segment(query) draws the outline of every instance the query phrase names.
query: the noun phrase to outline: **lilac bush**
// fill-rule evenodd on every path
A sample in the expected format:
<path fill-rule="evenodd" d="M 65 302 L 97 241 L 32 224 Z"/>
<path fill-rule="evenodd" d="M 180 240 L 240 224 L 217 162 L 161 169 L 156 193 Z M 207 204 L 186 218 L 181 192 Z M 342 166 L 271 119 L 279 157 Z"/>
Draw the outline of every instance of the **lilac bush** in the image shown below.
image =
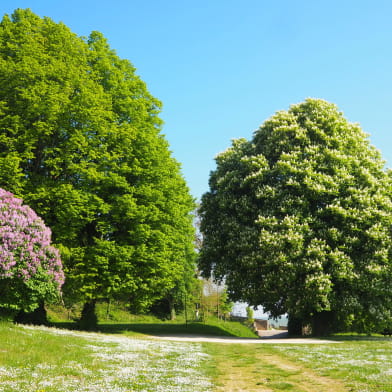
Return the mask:
<path fill-rule="evenodd" d="M 64 277 L 59 251 L 51 245 L 51 231 L 30 207 L 22 204 L 22 200 L 16 197 L 11 193 L 0 188 L 0 306 L 30 311 L 37 307 L 40 301 L 51 301 L 59 296 Z"/>

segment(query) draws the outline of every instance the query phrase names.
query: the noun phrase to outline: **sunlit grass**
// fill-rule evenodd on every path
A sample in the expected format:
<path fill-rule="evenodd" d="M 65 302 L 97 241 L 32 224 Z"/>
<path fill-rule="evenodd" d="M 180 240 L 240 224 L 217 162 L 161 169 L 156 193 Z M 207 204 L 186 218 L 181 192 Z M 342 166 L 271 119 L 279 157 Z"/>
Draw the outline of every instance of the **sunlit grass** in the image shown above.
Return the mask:
<path fill-rule="evenodd" d="M 0 391 L 5 392 L 55 392 L 76 391 L 81 392 L 106 391 L 117 392 L 140 391 L 211 391 L 209 380 L 200 372 L 200 365 L 206 358 L 199 345 L 190 343 L 163 342 L 119 336 L 77 332 L 58 329 L 14 326 L 8 323 L 0 323 Z"/>
<path fill-rule="evenodd" d="M 259 390 L 301 392 L 305 391 L 326 392 L 392 392 L 392 338 L 340 337 L 340 343 L 320 344 L 235 344 L 167 342 L 144 337 L 141 333 L 128 332 L 132 335 L 124 335 L 121 326 L 115 334 L 89 333 L 41 327 L 16 326 L 9 322 L 1 322 L 0 327 L 0 392 L 74 392 L 79 392 L 182 391 L 225 391 L 241 387 L 245 391 Z"/>
<path fill-rule="evenodd" d="M 351 387 L 353 391 L 364 392 L 392 392 L 392 338 L 357 337 L 353 338 L 345 337 L 347 338 L 340 338 L 341 343 L 337 344 L 305 346 L 293 345 L 283 347 L 278 345 L 275 349 L 283 354 L 307 367 L 311 368 L 326 376 L 342 379 Z"/>
<path fill-rule="evenodd" d="M 235 387 L 251 391 L 265 388 L 271 391 L 284 391 L 301 392 L 311 390 L 317 392 L 323 391 L 372 392 L 392 392 L 392 338 L 380 338 L 358 337 L 354 339 L 345 337 L 339 343 L 319 344 L 266 344 L 254 345 L 222 344 L 204 343 L 204 349 L 210 356 L 210 363 L 205 370 L 218 386 L 220 392 Z"/>
<path fill-rule="evenodd" d="M 340 392 L 347 391 L 338 383 L 330 383 L 317 375 L 309 372 L 308 369 L 288 363 L 284 356 L 275 355 L 271 345 L 235 344 L 215 344 L 205 343 L 204 348 L 211 358 L 209 366 L 205 366 L 208 374 L 214 381 L 217 391 L 228 391 L 232 390 L 239 391 L 283 391 L 302 392 L 306 391 L 323 392 Z"/>

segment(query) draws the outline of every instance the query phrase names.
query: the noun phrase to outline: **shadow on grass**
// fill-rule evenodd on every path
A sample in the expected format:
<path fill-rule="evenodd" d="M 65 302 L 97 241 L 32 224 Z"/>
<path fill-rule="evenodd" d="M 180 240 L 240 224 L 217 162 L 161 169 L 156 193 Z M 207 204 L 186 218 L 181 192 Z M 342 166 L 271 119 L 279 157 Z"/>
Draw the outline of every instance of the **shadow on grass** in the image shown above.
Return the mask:
<path fill-rule="evenodd" d="M 192 334 L 218 336 L 237 336 L 219 327 L 200 323 L 177 324 L 161 323 L 99 323 L 97 328 L 93 331 L 98 332 L 114 334 L 118 334 L 135 333 L 156 336 L 163 336 L 185 334 Z M 77 330 L 77 324 L 73 322 L 55 322 L 50 323 L 57 328 L 64 329 Z"/>
<path fill-rule="evenodd" d="M 323 339 L 338 341 L 370 341 L 387 341 L 391 342 L 392 338 L 379 335 L 375 335 L 355 334 L 351 334 L 353 335 L 347 334 L 337 334 L 326 337 Z"/>

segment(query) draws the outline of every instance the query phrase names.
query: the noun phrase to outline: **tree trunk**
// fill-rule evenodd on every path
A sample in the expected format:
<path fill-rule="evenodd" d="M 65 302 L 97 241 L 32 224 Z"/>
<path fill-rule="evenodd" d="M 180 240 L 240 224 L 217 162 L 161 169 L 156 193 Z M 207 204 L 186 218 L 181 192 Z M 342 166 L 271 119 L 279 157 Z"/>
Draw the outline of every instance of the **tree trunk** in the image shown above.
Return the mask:
<path fill-rule="evenodd" d="M 18 312 L 15 310 L 2 307 L 0 307 L 0 320 L 15 320 L 15 317 Z"/>
<path fill-rule="evenodd" d="M 172 299 L 168 299 L 168 303 L 170 312 L 170 320 L 172 320 L 172 321 L 176 319 L 176 313 L 175 309 L 174 302 Z"/>
<path fill-rule="evenodd" d="M 325 336 L 335 332 L 336 322 L 336 316 L 334 312 L 330 311 L 323 311 L 314 314 L 312 318 L 312 334 L 315 336 Z"/>
<path fill-rule="evenodd" d="M 289 315 L 288 322 L 288 334 L 294 336 L 302 336 L 302 328 L 303 326 L 302 319 L 299 318 L 291 315 Z"/>
<path fill-rule="evenodd" d="M 106 314 L 106 319 L 107 321 L 110 317 L 111 303 L 111 299 L 108 299 Z"/>
<path fill-rule="evenodd" d="M 41 301 L 38 306 L 34 311 L 30 312 L 25 312 L 24 310 L 20 310 L 16 315 L 14 319 L 15 324 L 16 323 L 22 324 L 41 325 L 49 325 L 49 323 L 47 317 L 47 313 L 43 301 Z"/>
<path fill-rule="evenodd" d="M 82 311 L 80 320 L 78 322 L 78 328 L 84 330 L 96 330 L 98 322 L 97 317 L 95 313 L 96 301 L 95 299 L 85 303 Z"/>

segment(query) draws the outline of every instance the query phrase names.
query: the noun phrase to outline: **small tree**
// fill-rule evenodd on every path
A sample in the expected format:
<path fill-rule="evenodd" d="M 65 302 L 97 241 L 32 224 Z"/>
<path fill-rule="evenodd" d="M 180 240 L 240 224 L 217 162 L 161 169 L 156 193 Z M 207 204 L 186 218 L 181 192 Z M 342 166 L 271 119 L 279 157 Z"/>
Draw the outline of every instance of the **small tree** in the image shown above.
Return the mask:
<path fill-rule="evenodd" d="M 224 284 L 216 284 L 213 280 L 209 279 L 202 279 L 204 280 L 199 280 L 200 284 L 199 291 L 199 307 L 201 319 L 204 320 L 210 316 L 214 315 L 218 318 L 228 318 L 233 307 L 233 303 L 229 301 L 228 294 L 226 288 Z"/>
<path fill-rule="evenodd" d="M 64 276 L 58 250 L 51 246 L 51 231 L 30 207 L 22 204 L 22 200 L 16 197 L 11 193 L 0 188 L 0 307 L 25 311 L 33 311 L 44 301 L 52 301 L 59 298 L 61 287 L 64 281 Z"/>
<path fill-rule="evenodd" d="M 225 320 L 229 318 L 233 309 L 234 305 L 234 303 L 233 302 L 229 300 L 229 296 L 226 287 L 221 294 L 220 299 L 220 315 L 221 319 L 223 316 L 224 320 Z"/>
<path fill-rule="evenodd" d="M 254 321 L 254 311 L 251 307 L 247 306 L 249 307 L 246 307 L 247 320 L 249 323 L 253 323 Z"/>

